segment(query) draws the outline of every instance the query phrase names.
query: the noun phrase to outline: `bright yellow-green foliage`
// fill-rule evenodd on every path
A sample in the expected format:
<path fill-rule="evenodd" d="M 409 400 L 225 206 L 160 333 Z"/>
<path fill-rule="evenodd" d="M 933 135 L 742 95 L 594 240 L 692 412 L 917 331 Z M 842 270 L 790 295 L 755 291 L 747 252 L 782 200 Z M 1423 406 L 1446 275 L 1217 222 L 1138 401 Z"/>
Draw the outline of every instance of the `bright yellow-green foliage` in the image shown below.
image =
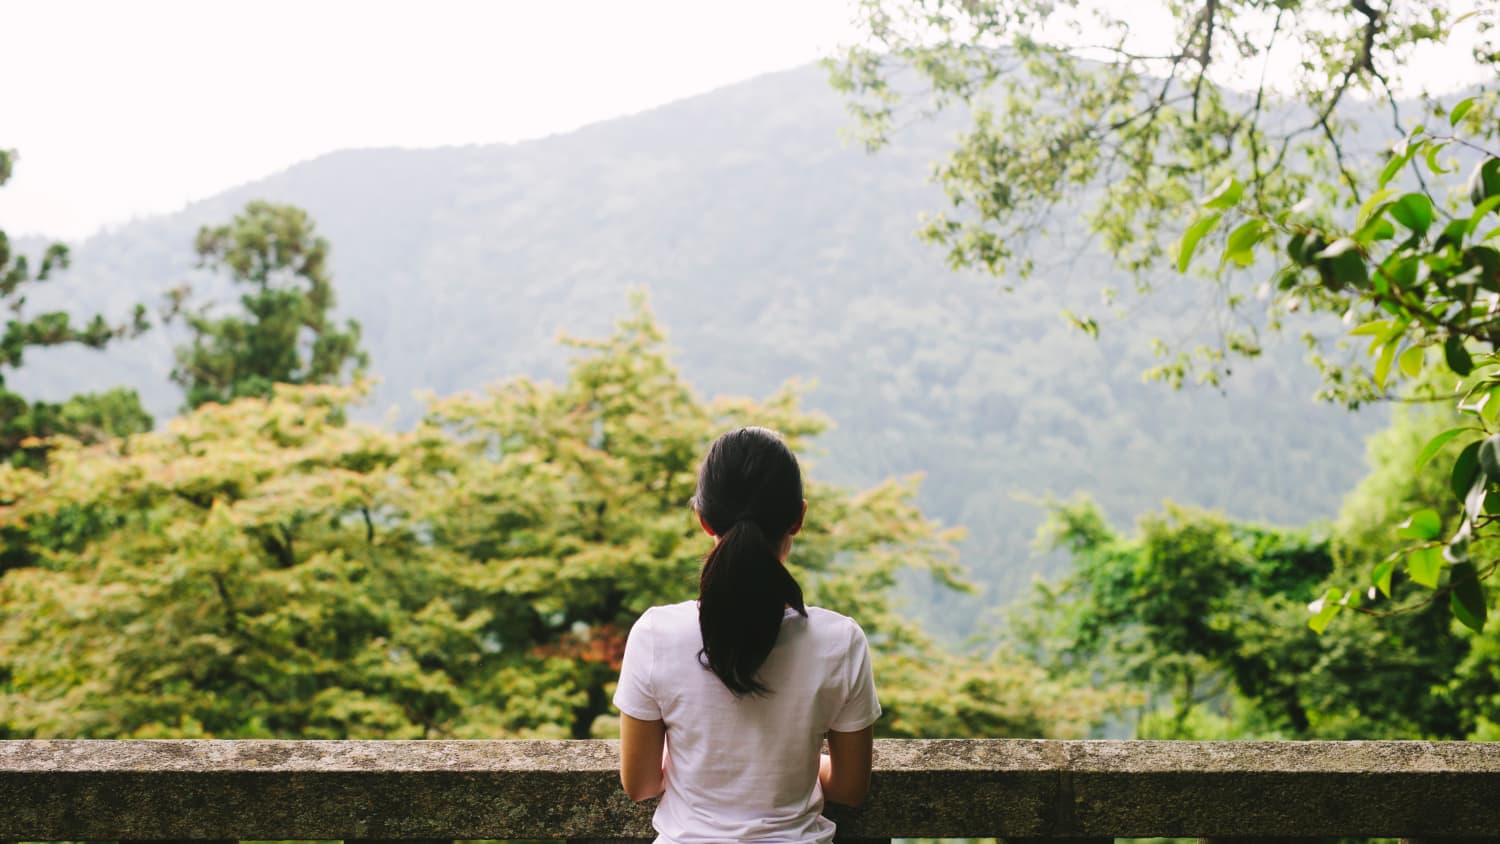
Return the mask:
<path fill-rule="evenodd" d="M 58 440 L 47 473 L 0 467 L 0 532 L 8 546 L 0 572 L 0 734 L 21 737 L 584 737 L 612 732 L 608 706 L 625 632 L 645 607 L 692 597 L 706 543 L 688 507 L 698 459 L 717 432 L 749 421 L 779 429 L 799 451 L 825 424 L 801 411 L 790 387 L 766 400 L 698 400 L 665 357 L 656 325 L 640 306 L 607 341 L 571 341 L 579 354 L 561 386 L 517 379 L 484 392 L 434 400 L 422 424 L 402 433 L 345 419 L 359 387 L 280 386 L 272 398 L 203 405 L 157 432 L 89 447 Z M 812 601 L 856 616 L 872 637 L 890 734 L 1079 735 L 1100 718 L 1106 697 L 1045 682 L 1036 667 L 942 655 L 902 613 L 893 598 L 901 569 L 918 569 L 956 585 L 955 534 L 924 518 L 914 504 L 915 481 L 905 479 L 853 493 L 811 481 L 808 520 L 791 560 Z"/>

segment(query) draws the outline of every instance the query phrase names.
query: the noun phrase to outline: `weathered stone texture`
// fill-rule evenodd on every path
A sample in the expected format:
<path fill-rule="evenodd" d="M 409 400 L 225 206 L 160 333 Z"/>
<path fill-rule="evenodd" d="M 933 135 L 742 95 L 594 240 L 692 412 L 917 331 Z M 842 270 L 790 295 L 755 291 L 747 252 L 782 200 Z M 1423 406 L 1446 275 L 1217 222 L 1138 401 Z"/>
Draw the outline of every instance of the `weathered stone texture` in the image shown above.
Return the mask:
<path fill-rule="evenodd" d="M 633 805 L 618 787 L 616 742 L 0 741 L 0 840 L 231 839 L 375 839 L 379 840 L 513 838 L 650 839 L 650 804 Z M 1017 740 L 877 741 L 873 788 L 864 808 L 837 812 L 842 838 L 973 837 L 1072 839 L 1158 836 L 1255 839 L 1357 836 L 1479 838 L 1500 831 L 1500 746 L 1474 743 L 1378 742 L 1197 743 L 1183 742 L 1064 742 Z"/>

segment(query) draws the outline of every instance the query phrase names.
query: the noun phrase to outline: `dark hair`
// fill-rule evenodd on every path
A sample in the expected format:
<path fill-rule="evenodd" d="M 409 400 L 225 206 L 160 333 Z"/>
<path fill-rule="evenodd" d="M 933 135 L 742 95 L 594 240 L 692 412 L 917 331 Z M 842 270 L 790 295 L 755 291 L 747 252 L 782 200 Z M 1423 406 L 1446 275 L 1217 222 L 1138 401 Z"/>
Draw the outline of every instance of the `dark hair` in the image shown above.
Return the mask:
<path fill-rule="evenodd" d="M 807 615 L 800 586 L 779 558 L 779 545 L 802 517 L 802 478 L 796 458 L 777 434 L 761 427 L 745 427 L 723 434 L 711 445 L 700 469 L 693 506 L 719 540 L 705 558 L 700 578 L 699 623 L 703 644 L 698 661 L 714 673 L 736 697 L 771 691 L 756 676 L 775 645 L 786 606 Z"/>

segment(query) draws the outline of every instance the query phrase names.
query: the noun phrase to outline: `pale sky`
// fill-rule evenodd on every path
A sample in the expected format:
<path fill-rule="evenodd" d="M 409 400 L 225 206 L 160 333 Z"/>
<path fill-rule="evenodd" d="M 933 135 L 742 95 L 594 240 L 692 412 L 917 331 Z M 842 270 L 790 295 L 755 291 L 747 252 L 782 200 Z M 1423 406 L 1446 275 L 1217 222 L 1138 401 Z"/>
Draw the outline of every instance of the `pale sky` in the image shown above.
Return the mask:
<path fill-rule="evenodd" d="M 74 238 L 139 215 L 161 213 L 312 157 L 342 148 L 508 142 L 554 134 L 818 59 L 852 37 L 848 0 L 589 0 L 464 2 L 460 0 L 307 0 L 99 2 L 0 0 L 0 81 L 0 145 L 20 153 L 14 177 L 0 192 L 0 230 Z"/>
<path fill-rule="evenodd" d="M 0 146 L 20 152 L 15 177 L 0 193 L 0 231 L 75 239 L 136 217 L 171 212 L 185 204 L 336 149 L 379 146 L 417 147 L 518 141 L 571 130 L 827 56 L 855 37 L 852 0 L 238 0 L 0 0 L 0 81 Z M 1132 16 L 1132 35 L 1148 46 L 1171 38 L 1172 19 L 1148 5 Z M 1452 60 L 1437 56 L 1413 62 L 1408 77 L 1452 78 Z M 1449 6 L 1470 6 L 1475 0 L 1450 0 Z"/>

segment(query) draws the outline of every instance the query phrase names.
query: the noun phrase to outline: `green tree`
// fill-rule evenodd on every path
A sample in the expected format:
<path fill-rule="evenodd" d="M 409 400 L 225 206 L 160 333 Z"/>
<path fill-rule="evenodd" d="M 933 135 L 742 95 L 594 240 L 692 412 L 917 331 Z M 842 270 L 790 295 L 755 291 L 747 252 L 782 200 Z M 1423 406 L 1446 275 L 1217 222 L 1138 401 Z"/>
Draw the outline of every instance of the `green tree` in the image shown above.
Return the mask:
<path fill-rule="evenodd" d="M 952 265 L 998 272 L 1033 270 L 1028 245 L 1039 236 L 1096 239 L 1147 292 L 1174 280 L 1173 265 L 1187 270 L 1192 245 L 1230 203 L 1271 216 L 1301 209 L 1330 219 L 1349 215 L 1394 176 L 1364 167 L 1370 147 L 1403 149 L 1411 130 L 1446 117 L 1450 102 L 1419 86 L 1403 68 L 1417 50 L 1444 48 L 1456 34 L 1476 34 L 1471 67 L 1485 80 L 1482 95 L 1467 101 L 1463 125 L 1480 142 L 1500 134 L 1493 84 L 1500 58 L 1491 37 L 1500 4 L 1478 0 L 1472 13 L 1457 15 L 1444 4 L 1398 0 L 1176 0 L 1152 5 L 1031 0 L 863 0 L 859 17 L 863 38 L 830 66 L 834 86 L 846 93 L 866 142 L 876 148 L 888 142 L 908 111 L 963 107 L 970 117 L 953 153 L 933 171 L 953 208 L 928 218 L 921 233 L 946 251 Z M 1359 290 L 1331 284 L 1317 297 L 1281 285 L 1261 290 L 1262 274 L 1246 271 L 1262 228 L 1223 226 L 1207 236 L 1226 247 L 1225 259 L 1193 270 L 1213 282 L 1214 335 L 1195 348 L 1161 346 L 1165 361 L 1149 373 L 1177 384 L 1191 373 L 1215 382 L 1232 368 L 1231 354 L 1258 355 L 1264 327 L 1279 328 L 1289 311 L 1343 313 L 1360 300 Z M 1176 22 L 1171 48 L 1151 50 L 1133 37 L 1132 21 L 1160 10 Z M 1367 381 L 1335 365 L 1328 372 L 1328 395 L 1352 402 L 1370 398 Z M 1174 246 L 1183 232 L 1184 207 L 1205 194 L 1212 198 L 1202 217 L 1187 227 L 1187 249 Z M 1428 184 L 1418 158 L 1401 155 L 1392 168 L 1418 188 Z M 1337 341 L 1316 330 L 1308 335 L 1315 348 Z M 1074 322 L 1097 334 L 1099 321 L 1079 315 Z"/>
<path fill-rule="evenodd" d="M 117 389 L 100 394 L 78 394 L 61 403 L 30 400 L 6 388 L 5 371 L 21 368 L 27 349 L 75 343 L 99 350 L 117 338 L 137 335 L 148 328 L 144 306 L 137 305 L 129 322 L 113 326 L 101 315 L 96 315 L 82 325 L 76 325 L 67 311 L 51 311 L 28 317 L 24 311 L 29 286 L 47 282 L 56 271 L 68 268 L 69 254 L 66 244 L 49 244 L 34 271 L 25 255 L 13 254 L 8 236 L 0 229 L 0 303 L 10 312 L 0 342 L 0 462 L 40 464 L 47 451 L 43 439 L 61 434 L 92 442 L 151 429 L 153 422 L 132 390 Z M 0 149 L 0 188 L 11 178 L 16 157 L 14 152 Z"/>
<path fill-rule="evenodd" d="M 328 316 L 336 301 L 328 267 L 329 243 L 316 233 L 307 212 L 292 206 L 253 201 L 229 225 L 201 228 L 194 245 L 202 267 L 227 272 L 233 283 L 251 288 L 240 299 L 244 316 L 214 316 L 208 306 L 191 310 L 185 317 L 193 339 L 179 350 L 171 378 L 185 390 L 187 408 L 249 396 L 270 397 L 275 384 L 339 384 L 350 366 L 357 375 L 368 363 L 368 355 L 359 347 L 360 325 L 348 319 L 340 329 Z M 173 311 L 182 308 L 187 292 L 174 291 Z"/>
<path fill-rule="evenodd" d="M 1429 606 L 1412 618 L 1366 618 L 1319 636 L 1296 622 L 1336 569 L 1328 533 L 1311 530 L 1288 531 L 1228 521 L 1221 516 L 1168 504 L 1163 513 L 1143 516 L 1136 536 L 1117 534 L 1094 505 L 1085 499 L 1054 506 L 1043 532 L 1044 544 L 1068 551 L 1074 572 L 1057 585 L 1045 585 L 1015 616 L 1013 634 L 1056 680 L 1077 676 L 1126 683 L 1144 695 L 1135 720 L 1136 735 L 1145 738 L 1462 738 L 1477 726 L 1471 708 L 1440 692 L 1457 676 L 1470 644 L 1444 634 L 1451 621 L 1444 608 Z"/>
<path fill-rule="evenodd" d="M 1106 41 L 1085 58 L 1078 46 L 1085 31 L 1077 5 L 1010 0 L 928 4 L 903 0 L 871 0 L 864 6 L 870 42 L 849 52 L 835 69 L 835 84 L 851 93 L 877 144 L 888 132 L 895 102 L 888 80 L 898 65 L 930 81 L 939 104 L 958 101 L 974 108 L 975 125 L 939 175 L 960 212 L 933 220 L 925 234 L 947 246 L 953 264 L 1003 271 L 1030 220 L 1085 187 L 1100 186 L 1087 217 L 1091 228 L 1148 289 L 1150 274 L 1168 264 L 1216 281 L 1218 305 L 1231 312 L 1263 307 L 1231 328 L 1223 320 L 1217 347 L 1199 347 L 1210 381 L 1228 369 L 1223 353 L 1259 354 L 1261 328 L 1280 329 L 1293 314 L 1338 314 L 1353 330 L 1305 334 L 1323 378 L 1323 395 L 1355 405 L 1374 399 L 1435 397 L 1416 380 L 1434 363 L 1462 377 L 1458 406 L 1473 422 L 1431 440 L 1433 452 L 1450 441 L 1461 448 L 1449 470 L 1456 520 L 1431 507 L 1413 512 L 1403 531 L 1410 546 L 1373 568 L 1367 586 L 1334 585 L 1310 605 L 1313 629 L 1322 630 L 1341 609 L 1391 597 L 1392 572 L 1398 567 L 1430 593 L 1407 606 L 1416 609 L 1444 596 L 1456 617 L 1477 631 L 1485 625 L 1488 604 L 1482 583 L 1500 564 L 1487 554 L 1500 503 L 1500 258 L 1490 217 L 1500 206 L 1497 95 L 1489 86 L 1453 103 L 1423 91 L 1415 101 L 1396 97 L 1404 62 L 1420 45 L 1441 46 L 1462 26 L 1490 34 L 1500 6 L 1486 1 L 1461 16 L 1433 4 L 1231 0 L 1167 4 L 1178 21 L 1177 48 L 1166 57 L 1132 53 L 1124 17 L 1100 11 Z M 1301 61 L 1299 95 L 1289 99 L 1267 85 L 1264 69 L 1250 97 L 1218 85 L 1210 70 L 1232 54 L 1266 68 L 1278 42 Z M 1346 154 L 1346 142 L 1356 125 L 1379 132 L 1385 160 Z M 1359 90 L 1378 97 L 1390 114 L 1383 130 L 1346 99 Z M 1150 373 L 1179 384 L 1195 361 L 1182 351 Z M 1472 59 L 1491 78 L 1500 61 L 1491 41 L 1481 36 Z M 1471 164 L 1464 190 L 1439 189 Z M 1218 260 L 1194 262 L 1208 243 Z M 1350 352 L 1368 337 L 1368 358 Z M 1268 280 L 1263 267 L 1267 258 L 1278 264 Z M 1067 102 L 1064 109 L 1045 109 L 1036 103 Z M 1096 321 L 1073 318 L 1096 334 Z"/>
<path fill-rule="evenodd" d="M 279 385 L 268 400 L 207 403 L 171 422 L 168 431 L 91 447 L 61 441 L 52 473 L 0 468 L 0 526 L 29 543 L 31 563 L 0 573 L 0 728 L 15 736 L 589 737 L 615 731 L 608 703 L 627 629 L 647 606 L 691 598 L 706 541 L 687 508 L 697 458 L 723 428 L 752 421 L 776 427 L 800 450 L 826 423 L 799 410 L 792 388 L 761 401 L 696 398 L 668 360 L 654 320 L 638 308 L 608 340 L 570 341 L 578 355 L 561 385 L 521 379 L 434 401 L 419 426 L 401 433 L 348 421 L 343 411 L 359 388 Z M 892 480 L 854 494 L 813 480 L 808 483 L 809 516 L 791 561 L 813 602 L 856 615 L 871 635 L 890 734 L 1085 734 L 1112 701 L 1104 694 L 992 655 L 943 655 L 899 607 L 897 577 L 909 569 L 957 584 L 952 532 L 921 516 L 913 480 Z"/>
<path fill-rule="evenodd" d="M 1373 364 L 1329 365 L 1318 357 L 1327 381 L 1352 400 L 1393 395 L 1404 385 L 1406 398 L 1450 401 L 1463 420 L 1429 440 L 1404 471 L 1418 472 L 1449 443 L 1459 450 L 1442 464 L 1452 496 L 1409 513 L 1400 533 L 1410 544 L 1377 564 L 1364 585 L 1334 584 L 1313 606 L 1312 626 L 1320 631 L 1345 607 L 1360 609 L 1363 602 L 1393 601 L 1392 578 L 1398 566 L 1428 593 L 1405 606 L 1416 609 L 1444 596 L 1457 619 L 1478 632 L 1486 622 L 1488 602 L 1482 582 L 1500 566 L 1494 555 L 1495 523 L 1500 513 L 1500 394 L 1500 252 L 1491 243 L 1500 233 L 1491 216 L 1500 206 L 1500 158 L 1460 132 L 1480 104 L 1478 97 L 1457 102 L 1446 121 L 1457 134 L 1439 134 L 1415 126 L 1374 179 L 1375 189 L 1349 218 L 1309 209 L 1263 209 L 1246 201 L 1242 182 L 1231 176 L 1205 200 L 1179 244 L 1179 265 L 1188 266 L 1203 235 L 1223 222 L 1238 223 L 1227 237 L 1221 262 L 1250 265 L 1258 255 L 1275 257 L 1279 265 L 1267 286 L 1292 309 L 1306 302 L 1313 310 L 1341 308 L 1350 329 L 1343 348 L 1368 341 L 1367 357 Z M 1404 190 L 1393 181 L 1409 166 L 1440 184 L 1459 171 L 1455 161 L 1442 158 L 1455 147 L 1480 153 L 1462 193 L 1446 198 L 1424 179 L 1417 190 Z"/>

